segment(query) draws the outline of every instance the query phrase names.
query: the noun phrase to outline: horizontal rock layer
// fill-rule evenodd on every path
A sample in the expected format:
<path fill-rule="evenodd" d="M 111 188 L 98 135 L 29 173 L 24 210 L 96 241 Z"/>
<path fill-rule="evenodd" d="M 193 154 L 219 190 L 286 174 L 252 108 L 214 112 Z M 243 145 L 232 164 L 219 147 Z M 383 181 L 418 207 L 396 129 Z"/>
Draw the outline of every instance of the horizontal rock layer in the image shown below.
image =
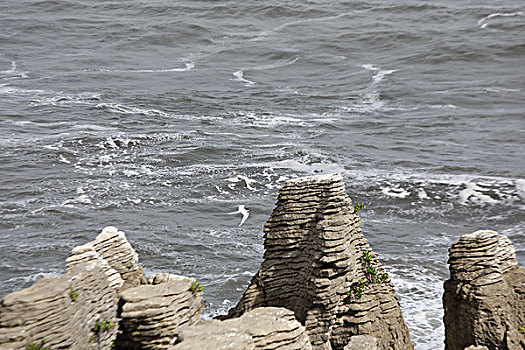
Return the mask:
<path fill-rule="evenodd" d="M 130 288 L 122 292 L 120 301 L 121 311 L 120 333 L 117 340 L 117 349 L 129 350 L 138 349 L 165 349 L 177 341 L 176 333 L 179 327 L 187 324 L 191 325 L 200 320 L 200 314 L 203 308 L 202 293 L 197 282 L 193 279 L 167 274 L 150 275 L 149 280 L 152 284 Z"/>
<path fill-rule="evenodd" d="M 261 307 L 245 313 L 241 317 L 222 321 L 215 320 L 202 322 L 195 326 L 182 328 L 179 333 L 179 343 L 172 350 L 199 350 L 203 349 L 224 350 L 268 350 L 272 349 L 295 350 L 310 350 L 311 346 L 305 333 L 304 327 L 296 320 L 292 311 L 283 308 L 267 307 Z"/>

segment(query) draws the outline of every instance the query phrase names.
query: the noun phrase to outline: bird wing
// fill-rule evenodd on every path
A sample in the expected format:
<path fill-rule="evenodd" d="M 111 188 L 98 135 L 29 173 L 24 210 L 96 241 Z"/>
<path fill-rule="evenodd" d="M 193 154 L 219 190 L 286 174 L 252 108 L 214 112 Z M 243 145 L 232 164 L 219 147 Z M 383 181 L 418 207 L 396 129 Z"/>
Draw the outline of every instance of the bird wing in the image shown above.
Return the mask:
<path fill-rule="evenodd" d="M 243 213 L 243 217 L 240 224 L 238 225 L 240 226 L 246 221 L 249 216 L 249 214 L 247 211 Z"/>

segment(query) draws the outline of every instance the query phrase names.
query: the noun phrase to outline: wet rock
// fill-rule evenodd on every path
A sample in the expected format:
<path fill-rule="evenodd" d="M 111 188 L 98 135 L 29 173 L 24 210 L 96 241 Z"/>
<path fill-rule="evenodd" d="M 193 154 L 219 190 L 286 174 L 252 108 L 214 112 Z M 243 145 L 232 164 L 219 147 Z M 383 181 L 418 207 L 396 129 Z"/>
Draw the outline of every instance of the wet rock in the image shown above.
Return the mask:
<path fill-rule="evenodd" d="M 237 305 L 222 319 L 238 317 L 259 307 L 276 306 L 292 310 L 298 321 L 304 325 L 313 349 L 343 349 L 355 335 L 369 335 L 378 339 L 378 349 L 413 349 L 401 312 L 397 296 L 375 253 L 371 249 L 361 230 L 360 220 L 348 196 L 341 176 L 333 174 L 301 178 L 287 182 L 280 191 L 275 209 L 264 227 L 265 239 L 264 261 Z M 371 277 L 366 271 L 371 266 L 377 276 L 385 276 L 381 281 L 362 283 Z M 361 285 L 365 291 L 359 296 L 349 291 Z M 371 255 L 368 262 L 363 259 L 365 254 Z"/>
<path fill-rule="evenodd" d="M 202 322 L 195 326 L 182 328 L 179 333 L 179 343 L 172 350 L 199 350 L 209 348 L 215 350 L 247 350 L 264 349 L 310 350 L 311 346 L 305 333 L 304 327 L 296 320 L 292 311 L 283 308 L 267 307 L 261 307 L 245 313 L 241 317 L 222 321 L 215 320 Z"/>
<path fill-rule="evenodd" d="M 195 279 L 167 274 L 158 274 L 148 278 L 152 284 L 134 287 L 127 289 L 120 294 L 120 332 L 117 341 L 117 349 L 129 350 L 140 349 L 165 349 L 177 341 L 177 332 L 182 325 L 194 325 L 200 318 L 200 314 L 203 308 L 202 291 Z"/>
<path fill-rule="evenodd" d="M 446 338 L 445 343 L 448 350 L 461 350 L 470 346 L 484 346 L 490 349 L 499 349 L 520 350 L 525 349 L 525 335 L 520 331 L 520 327 L 525 327 L 525 270 L 518 266 L 514 248 L 509 239 L 493 231 L 481 230 L 473 233 L 464 235 L 449 248 L 449 257 L 450 279 L 445 282 L 444 287 L 445 291 L 443 299 L 445 311 L 444 321 Z"/>

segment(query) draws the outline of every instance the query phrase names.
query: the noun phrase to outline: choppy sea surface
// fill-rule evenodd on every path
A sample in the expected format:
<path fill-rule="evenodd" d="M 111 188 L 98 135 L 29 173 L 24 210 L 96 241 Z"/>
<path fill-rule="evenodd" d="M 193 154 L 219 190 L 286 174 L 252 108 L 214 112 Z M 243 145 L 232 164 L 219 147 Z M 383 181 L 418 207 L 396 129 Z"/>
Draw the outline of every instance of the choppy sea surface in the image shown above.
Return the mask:
<path fill-rule="evenodd" d="M 522 267 L 525 259 L 524 211 L 525 205 L 525 9 L 522 0 L 352 1 L 158 1 L 2 0 L 0 10 L 0 296 L 27 286 L 43 276 L 64 273 L 65 259 L 73 247 L 93 239 L 102 228 L 111 224 L 126 232 L 147 272 L 169 272 L 197 278 L 205 286 L 206 318 L 228 311 L 237 301 L 262 261 L 263 247 L 262 228 L 274 206 L 278 189 L 288 178 L 334 172 L 342 173 L 353 201 L 365 203 L 362 215 L 364 232 L 390 274 L 400 296 L 403 313 L 417 349 L 443 349 L 442 283 L 448 278 L 447 247 L 462 234 L 488 227 L 512 238 Z M 252 215 L 239 227 L 240 217 L 226 214 L 245 204 Z"/>

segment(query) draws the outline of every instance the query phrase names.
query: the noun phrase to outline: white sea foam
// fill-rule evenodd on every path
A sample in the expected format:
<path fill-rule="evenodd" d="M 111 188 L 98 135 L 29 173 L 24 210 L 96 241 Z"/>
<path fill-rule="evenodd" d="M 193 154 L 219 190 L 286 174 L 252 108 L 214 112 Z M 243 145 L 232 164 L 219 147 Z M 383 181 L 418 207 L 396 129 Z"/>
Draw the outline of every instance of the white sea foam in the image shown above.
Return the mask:
<path fill-rule="evenodd" d="M 277 63 L 273 64 L 256 66 L 247 68 L 245 69 L 256 70 L 265 70 L 279 68 L 291 65 L 297 62 L 300 58 L 300 56 L 298 56 L 296 57 L 290 61 L 288 61 L 281 63 Z"/>
<path fill-rule="evenodd" d="M 524 14 L 523 12 L 519 11 L 518 12 L 508 13 L 496 13 L 490 14 L 483 18 L 479 20 L 477 24 L 482 29 L 487 28 L 490 23 L 488 22 L 492 19 L 498 17 L 508 17 L 523 16 Z"/>
<path fill-rule="evenodd" d="M 7 75 L 5 74 L 11 74 L 15 72 L 17 67 L 15 61 L 11 61 L 11 68 L 7 70 L 0 71 L 0 75 L 1 74 Z"/>
<path fill-rule="evenodd" d="M 525 200 L 525 179 L 517 179 L 516 182 L 516 186 L 518 193 L 519 196 L 524 200 Z"/>
<path fill-rule="evenodd" d="M 361 66 L 367 70 L 377 72 L 373 75 L 372 79 L 372 83 L 371 86 L 379 83 L 387 76 L 395 72 L 400 71 L 398 70 L 381 70 L 377 65 L 373 64 L 365 64 Z"/>
<path fill-rule="evenodd" d="M 37 98 L 31 101 L 30 104 L 33 106 L 44 106 L 49 105 L 53 106 L 60 105 L 66 105 L 70 104 L 75 105 L 91 105 L 101 100 L 101 94 L 97 93 L 83 93 L 75 95 L 58 95 L 49 97 Z"/>
<path fill-rule="evenodd" d="M 19 284 L 24 283 L 33 283 L 42 278 L 44 278 L 58 275 L 62 273 L 62 271 L 54 270 L 56 271 L 46 272 L 38 272 L 30 275 L 15 277 L 9 279 L 3 282 L 4 283 L 16 282 L 17 287 Z"/>
<path fill-rule="evenodd" d="M 244 83 L 245 86 L 253 86 L 258 83 L 255 82 L 244 78 L 244 72 L 241 70 L 237 71 L 236 70 L 233 74 L 233 78 L 230 80 L 234 81 L 238 81 Z"/>
<path fill-rule="evenodd" d="M 483 88 L 480 90 L 487 92 L 499 93 L 514 92 L 518 92 L 522 90 L 518 89 L 511 88 L 497 87 L 486 87 L 488 88 Z"/>
<path fill-rule="evenodd" d="M 92 202 L 91 198 L 87 195 L 83 194 L 79 196 L 74 198 L 72 198 L 67 200 L 62 203 L 61 206 L 70 208 L 74 208 L 75 206 L 73 205 L 78 204 L 91 204 Z"/>
<path fill-rule="evenodd" d="M 160 110 L 154 109 L 138 108 L 140 107 L 129 106 L 117 103 L 101 103 L 94 106 L 97 108 L 106 109 L 112 112 L 120 113 L 125 114 L 137 114 L 148 115 L 152 116 L 153 115 L 157 115 L 170 118 L 171 114 Z"/>
<path fill-rule="evenodd" d="M 7 84 L 0 84 L 0 94 L 11 95 L 17 95 L 38 94 L 43 94 L 48 92 L 44 90 L 32 89 L 27 89 L 10 86 L 10 85 L 6 83 Z"/>
<path fill-rule="evenodd" d="M 383 70 L 378 66 L 374 64 L 363 64 L 361 67 L 369 71 L 375 72 L 369 85 L 359 94 L 356 102 L 354 102 L 352 106 L 346 106 L 341 109 L 350 112 L 363 113 L 367 113 L 385 109 L 386 102 L 381 100 L 378 88 L 379 84 L 388 76 L 399 70 Z"/>
<path fill-rule="evenodd" d="M 409 196 L 410 192 L 402 188 L 393 186 L 392 187 L 388 186 L 384 186 L 386 187 L 381 187 L 381 190 L 383 194 L 393 197 L 400 198 L 405 198 Z"/>
<path fill-rule="evenodd" d="M 287 22 L 269 29 L 263 30 L 257 34 L 257 36 L 250 41 L 258 41 L 263 40 L 269 35 L 276 32 L 280 31 L 285 28 L 292 26 L 304 24 L 314 22 L 322 22 L 329 21 L 341 18 L 355 15 L 361 13 L 369 12 L 374 10 L 374 8 L 370 8 L 366 9 L 360 10 L 355 10 L 347 12 L 332 16 L 317 17 L 304 19 L 300 20 Z M 246 33 L 237 33 L 240 34 L 248 34 Z"/>
<path fill-rule="evenodd" d="M 236 176 L 229 178 L 225 180 L 232 183 L 238 183 L 242 181 L 245 185 L 248 190 L 254 191 L 257 189 L 252 186 L 252 184 L 259 183 L 255 180 L 251 179 L 248 177 L 244 175 L 237 174 Z M 233 186 L 228 186 L 229 188 L 233 190 Z"/>
<path fill-rule="evenodd" d="M 186 62 L 184 68 L 168 68 L 146 69 L 100 69 L 97 71 L 106 72 L 130 73 L 152 73 L 175 72 L 184 72 L 194 70 L 195 66 L 194 62 L 189 61 L 191 62 Z"/>
<path fill-rule="evenodd" d="M 4 70 L 0 71 L 0 75 L 2 80 L 23 79 L 28 77 L 26 72 L 17 70 L 17 66 L 15 61 L 11 61 L 11 68 L 7 70 Z"/>
<path fill-rule="evenodd" d="M 411 276 L 403 276 L 396 271 L 389 273 L 396 290 L 401 297 L 400 302 L 404 319 L 411 331 L 411 336 L 417 338 L 420 349 L 435 349 L 442 348 L 442 341 L 444 332 L 444 328 L 442 323 L 443 311 L 441 300 L 442 296 L 441 294 L 443 281 L 422 271 L 421 272 L 419 266 Z"/>

